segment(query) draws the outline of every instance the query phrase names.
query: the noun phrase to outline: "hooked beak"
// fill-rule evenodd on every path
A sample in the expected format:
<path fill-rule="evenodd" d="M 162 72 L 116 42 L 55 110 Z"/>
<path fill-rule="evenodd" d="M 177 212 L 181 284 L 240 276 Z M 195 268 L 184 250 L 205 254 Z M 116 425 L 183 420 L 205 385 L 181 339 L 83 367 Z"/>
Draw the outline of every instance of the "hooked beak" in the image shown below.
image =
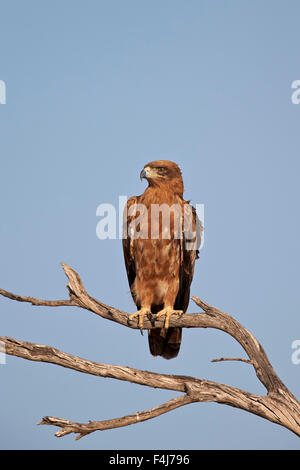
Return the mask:
<path fill-rule="evenodd" d="M 140 177 L 141 182 L 143 178 L 146 178 L 147 174 L 145 168 L 141 171 L 140 176 Z"/>

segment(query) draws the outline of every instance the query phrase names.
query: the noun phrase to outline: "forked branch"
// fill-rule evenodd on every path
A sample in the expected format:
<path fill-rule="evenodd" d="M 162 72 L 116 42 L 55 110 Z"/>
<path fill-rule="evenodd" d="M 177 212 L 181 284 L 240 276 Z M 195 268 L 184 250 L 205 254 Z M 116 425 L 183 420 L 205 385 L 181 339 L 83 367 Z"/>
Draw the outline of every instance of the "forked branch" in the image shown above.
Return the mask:
<path fill-rule="evenodd" d="M 197 297 L 193 297 L 194 301 L 205 313 L 186 314 L 171 318 L 170 325 L 185 328 L 216 328 L 229 334 L 238 341 L 249 358 L 220 358 L 213 361 L 237 360 L 248 363 L 254 367 L 257 376 L 266 389 L 266 395 L 257 395 L 237 388 L 211 381 L 187 376 L 162 374 L 125 367 L 93 362 L 58 350 L 50 347 L 4 337 L 0 337 L 8 354 L 30 360 L 51 363 L 82 372 L 102 377 L 108 377 L 150 387 L 172 390 L 183 394 L 154 408 L 119 418 L 102 421 L 91 421 L 87 423 L 76 423 L 65 419 L 45 416 L 39 424 L 55 425 L 61 428 L 56 434 L 57 438 L 72 433 L 78 434 L 77 439 L 98 430 L 110 429 L 137 423 L 153 418 L 179 407 L 194 402 L 217 402 L 242 409 L 285 427 L 300 436 L 300 404 L 275 373 L 263 348 L 251 333 L 231 316 L 207 304 Z M 0 288 L 0 294 L 13 300 L 32 303 L 37 306 L 76 306 L 90 311 L 105 318 L 135 329 L 139 328 L 136 318 L 130 322 L 128 313 L 109 306 L 88 295 L 78 274 L 69 266 L 62 264 L 68 280 L 69 299 L 51 301 L 15 295 Z M 144 319 L 144 329 L 159 328 L 163 327 L 163 320 L 152 321 Z"/>

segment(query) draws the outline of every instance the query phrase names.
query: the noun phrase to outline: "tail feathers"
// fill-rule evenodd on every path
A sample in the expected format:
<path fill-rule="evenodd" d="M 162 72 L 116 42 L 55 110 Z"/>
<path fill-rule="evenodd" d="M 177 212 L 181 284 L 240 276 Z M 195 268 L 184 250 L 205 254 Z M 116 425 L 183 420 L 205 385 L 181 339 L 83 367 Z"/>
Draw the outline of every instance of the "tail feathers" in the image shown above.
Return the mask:
<path fill-rule="evenodd" d="M 182 335 L 182 328 L 177 328 L 172 327 L 167 329 L 153 329 L 149 330 L 148 338 L 150 351 L 152 355 L 157 356 L 161 356 L 167 359 L 171 359 L 177 356 L 180 348 Z"/>

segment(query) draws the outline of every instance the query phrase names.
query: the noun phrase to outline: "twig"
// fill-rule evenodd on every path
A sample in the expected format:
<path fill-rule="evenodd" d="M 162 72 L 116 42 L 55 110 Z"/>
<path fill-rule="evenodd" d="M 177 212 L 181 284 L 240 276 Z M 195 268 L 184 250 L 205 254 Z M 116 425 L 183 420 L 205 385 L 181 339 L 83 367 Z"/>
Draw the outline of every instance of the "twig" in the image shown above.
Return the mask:
<path fill-rule="evenodd" d="M 230 361 L 239 361 L 247 363 L 252 365 L 252 361 L 248 359 L 242 358 L 228 358 L 222 357 L 220 358 L 212 359 L 211 362 L 215 362 Z"/>

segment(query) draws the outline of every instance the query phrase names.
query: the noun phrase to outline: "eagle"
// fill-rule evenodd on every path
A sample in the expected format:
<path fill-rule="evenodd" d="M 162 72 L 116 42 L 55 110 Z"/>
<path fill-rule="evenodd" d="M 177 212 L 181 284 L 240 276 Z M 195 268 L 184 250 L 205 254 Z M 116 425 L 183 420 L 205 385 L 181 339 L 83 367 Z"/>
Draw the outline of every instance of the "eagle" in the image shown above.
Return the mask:
<path fill-rule="evenodd" d="M 146 164 L 140 174 L 141 181 L 144 177 L 148 181 L 148 186 L 142 195 L 129 197 L 125 207 L 123 221 L 123 251 L 128 280 L 132 297 L 138 309 L 135 313 L 129 315 L 129 319 L 138 318 L 138 325 L 142 333 L 144 316 L 148 317 L 152 322 L 164 316 L 164 327 L 148 329 L 148 339 L 150 351 L 152 355 L 170 359 L 177 356 L 180 348 L 182 336 L 182 327 L 169 327 L 170 316 L 185 313 L 188 307 L 190 295 L 190 288 L 194 273 L 194 261 L 198 258 L 202 227 L 201 223 L 197 216 L 195 208 L 182 198 L 184 189 L 181 171 L 176 163 L 166 160 L 157 160 Z"/>

